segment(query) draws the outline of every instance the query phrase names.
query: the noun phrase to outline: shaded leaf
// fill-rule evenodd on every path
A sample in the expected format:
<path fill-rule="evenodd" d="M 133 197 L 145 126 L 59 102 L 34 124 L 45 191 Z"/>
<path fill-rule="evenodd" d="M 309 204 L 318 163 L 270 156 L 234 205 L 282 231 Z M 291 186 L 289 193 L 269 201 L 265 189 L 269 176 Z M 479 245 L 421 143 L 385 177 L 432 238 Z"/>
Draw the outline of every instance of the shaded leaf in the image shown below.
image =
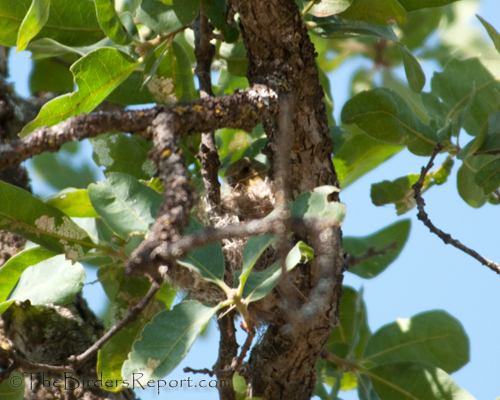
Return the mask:
<path fill-rule="evenodd" d="M 41 31 L 36 35 L 35 40 L 43 38 L 49 38 L 68 46 L 83 46 L 92 44 L 104 38 L 104 34 L 98 23 L 93 2 L 86 0 L 73 0 L 69 2 L 66 0 L 51 0 L 50 5 L 49 17 Z M 20 26 L 33 0 L 0 0 L 0 43 L 7 46 L 15 46 Z"/>
<path fill-rule="evenodd" d="M 378 250 L 382 250 L 393 243 L 397 243 L 397 248 L 389 250 L 384 254 L 371 257 L 364 261 L 349 268 L 348 272 L 352 273 L 361 277 L 369 279 L 375 277 L 386 269 L 400 254 L 409 236 L 411 224 L 410 219 L 405 219 L 397 222 L 370 235 L 361 238 L 347 237 L 343 237 L 343 243 L 344 251 L 353 256 L 360 256 L 364 254 L 371 248 Z"/>
<path fill-rule="evenodd" d="M 151 93 L 147 88 L 143 87 L 143 73 L 139 71 L 134 71 L 115 89 L 106 97 L 106 101 L 112 102 L 126 106 L 142 104 L 155 103 L 155 100 Z M 136 137 L 137 135 L 132 136 Z"/>
<path fill-rule="evenodd" d="M 30 300 L 32 305 L 43 305 L 47 303 L 52 303 L 58 305 L 63 305 L 67 304 L 73 300 L 75 294 L 79 292 L 83 286 L 83 282 L 86 278 L 85 270 L 80 263 L 73 263 L 65 259 L 63 255 L 59 255 L 42 261 L 35 265 L 29 267 L 24 270 L 15 289 L 4 303 L 0 304 L 0 313 L 4 311 L 12 302 Z"/>
<path fill-rule="evenodd" d="M 4 400 L 23 400 L 24 398 L 25 385 L 26 385 L 24 376 L 18 372 L 11 372 L 8 379 L 5 379 L 0 385 L 0 397 Z"/>
<path fill-rule="evenodd" d="M 130 44 L 134 39 L 127 31 L 127 30 L 123 25 L 115 10 L 114 1 L 110 0 L 94 0 L 99 24 L 108 37 L 117 44 L 126 45 Z"/>
<path fill-rule="evenodd" d="M 399 23 L 405 22 L 406 18 L 406 10 L 399 4 L 397 0 L 374 1 L 370 0 L 353 0 L 351 6 L 345 11 L 338 15 L 342 18 L 358 21 L 363 21 L 369 23 L 381 25 L 387 25 L 391 21 L 395 21 Z"/>
<path fill-rule="evenodd" d="M 359 134 L 356 134 L 346 141 L 338 153 L 335 154 L 334 160 L 335 169 L 342 188 L 344 189 L 363 176 L 396 154 L 404 147 L 389 145 L 372 138 L 363 132 Z"/>
<path fill-rule="evenodd" d="M 417 93 L 421 93 L 426 81 L 424 73 L 419 63 L 415 57 L 406 46 L 398 46 L 403 60 L 405 72 L 409 85 L 413 91 Z"/>
<path fill-rule="evenodd" d="M 152 189 L 142 184 L 135 178 L 127 174 L 118 172 L 111 172 L 107 180 L 100 181 L 98 184 L 93 184 L 89 186 L 88 192 L 90 200 L 95 210 L 115 233 L 123 238 L 127 238 L 131 232 L 147 233 L 150 225 L 154 222 L 158 208 L 162 201 L 162 196 Z"/>
<path fill-rule="evenodd" d="M 442 370 L 433 366 L 419 363 L 407 362 L 395 362 L 374 367 L 369 370 L 372 384 L 378 394 L 382 399 L 401 400 L 407 400 L 408 398 L 420 400 L 441 400 L 445 399 L 462 400 L 476 400 L 468 392 L 458 386 L 450 376 Z"/>
<path fill-rule="evenodd" d="M 485 204 L 489 196 L 485 195 L 483 189 L 475 183 L 475 173 L 486 163 L 485 156 L 470 156 L 463 160 L 463 163 L 457 173 L 457 188 L 459 194 L 468 205 L 475 208 L 479 208 Z M 491 156 L 487 159 L 491 160 Z"/>
<path fill-rule="evenodd" d="M 426 363 L 442 369 L 450 374 L 462 367 L 469 361 L 469 339 L 463 327 L 459 321 L 444 311 L 429 311 L 417 315 L 411 318 L 399 319 L 395 322 L 384 326 L 373 334 L 367 344 L 363 358 L 377 365 L 398 361 L 409 361 Z"/>
<path fill-rule="evenodd" d="M 242 296 L 247 303 L 253 302 L 261 299 L 267 295 L 277 284 L 282 272 L 281 264 L 278 261 L 263 271 L 256 272 L 252 271 L 249 275 L 244 287 Z M 287 272 L 291 270 L 300 263 L 305 263 L 311 260 L 314 254 L 314 250 L 303 242 L 299 241 L 292 249 L 285 260 Z M 239 276 L 238 271 L 235 275 L 235 284 Z"/>
<path fill-rule="evenodd" d="M 209 307 L 195 301 L 184 301 L 177 305 L 171 310 L 165 310 L 156 315 L 150 323 L 146 325 L 139 340 L 134 343 L 133 350 L 123 365 L 122 376 L 126 379 L 132 378 L 133 373 L 144 373 L 138 381 L 145 383 L 150 379 L 160 379 L 170 373 L 186 355 L 198 335 L 205 325 L 216 313 L 218 307 Z M 138 379 L 136 374 L 135 379 Z"/>
<path fill-rule="evenodd" d="M 141 333 L 145 325 L 157 314 L 165 308 L 164 303 L 157 300 L 155 295 L 155 297 L 138 316 L 136 320 L 122 329 L 98 351 L 97 370 L 98 374 L 103 373 L 102 381 L 122 379 L 121 374 L 122 367 L 132 349 L 133 344 L 141 337 Z M 116 324 L 128 315 L 131 308 L 135 306 L 146 294 L 150 287 L 149 279 L 141 278 L 124 279 L 123 274 L 123 268 L 112 265 L 99 269 L 98 276 L 111 299 L 110 314 L 110 325 Z M 117 384 L 105 389 L 116 392 L 120 390 L 121 386 Z"/>
<path fill-rule="evenodd" d="M 33 68 L 29 79 L 30 91 L 33 94 L 37 94 L 41 92 L 66 93 L 74 90 L 73 76 L 67 67 L 62 65 L 58 62 L 51 58 L 33 60 Z"/>
<path fill-rule="evenodd" d="M 485 28 L 488 34 L 492 40 L 498 52 L 500 53 L 500 35 L 496 29 L 490 24 L 488 22 L 478 15 L 476 15 L 476 16 L 483 25 Z"/>
<path fill-rule="evenodd" d="M 43 247 L 37 246 L 22 251 L 13 256 L 0 268 L 0 303 L 5 301 L 10 293 L 14 288 L 25 269 L 31 266 L 39 263 L 56 255 L 57 254 Z"/>
<path fill-rule="evenodd" d="M 482 167 L 475 175 L 475 179 L 474 180 L 475 184 L 482 188 L 485 194 L 488 194 L 494 191 L 500 187 L 500 159 L 495 159 Z"/>
<path fill-rule="evenodd" d="M 239 36 L 239 30 L 233 26 L 227 26 L 227 19 L 226 0 L 201 0 L 201 4 L 202 4 L 204 8 L 204 12 L 210 20 L 215 27 L 223 34 L 226 43 L 231 43 L 237 40 Z"/>
<path fill-rule="evenodd" d="M 310 29 L 314 33 L 319 36 L 327 38 L 341 38 L 361 36 L 371 36 L 387 40 L 398 42 L 399 40 L 393 30 L 390 26 L 373 25 L 362 21 L 355 21 L 343 18 L 339 16 L 332 16 L 324 18 L 313 18 L 313 24 Z"/>
<path fill-rule="evenodd" d="M 43 28 L 49 17 L 50 0 L 33 0 L 28 12 L 22 22 L 18 32 L 17 45 L 17 52 L 24 51 L 27 45 L 31 40 Z"/>
<path fill-rule="evenodd" d="M 230 74 L 234 76 L 241 77 L 245 77 L 248 66 L 248 60 L 246 54 L 246 49 L 244 43 L 240 41 L 234 44 L 226 43 L 222 43 L 219 50 L 220 55 L 227 63 L 227 69 Z"/>
<path fill-rule="evenodd" d="M 490 154 L 495 155 L 500 154 L 500 110 L 491 115 L 488 119 L 487 128 L 487 133 L 479 148 L 476 149 L 476 151 L 470 153 L 469 155 L 476 154 Z"/>
<path fill-rule="evenodd" d="M 218 243 L 213 243 L 206 246 L 196 248 L 190 251 L 187 256 L 177 260 L 177 263 L 198 273 L 203 279 L 213 282 L 217 284 L 223 282 L 225 269 L 224 256 L 221 245 Z M 204 229 L 204 226 L 191 217 L 189 226 L 184 229 L 183 234 L 191 234 L 199 230 Z"/>
<path fill-rule="evenodd" d="M 77 225 L 66 215 L 58 209 L 46 204 L 26 191 L 10 184 L 0 181 L 0 229 L 6 230 L 20 234 L 29 240 L 59 254 L 65 253 L 68 258 L 74 260 L 84 255 L 91 247 L 100 247 L 93 244 L 87 233 Z M 20 203 L 24 206 L 19 207 Z"/>
<path fill-rule="evenodd" d="M 122 172 L 139 179 L 149 180 L 155 174 L 156 170 L 153 163 L 148 157 L 148 153 L 152 147 L 152 143 L 137 135 L 129 135 L 122 133 L 112 133 L 110 134 L 100 135 L 96 138 L 90 139 L 93 149 L 92 159 L 100 166 L 106 167 L 105 172 L 107 175 L 113 172 Z"/>
<path fill-rule="evenodd" d="M 440 7 L 460 0 L 398 0 L 401 5 L 405 8 L 405 10 L 409 12 L 412 11 L 430 7 Z"/>
<path fill-rule="evenodd" d="M 122 82 L 129 76 L 138 64 L 133 59 L 117 50 L 110 48 L 101 48 L 83 57 L 73 64 L 70 69 L 74 76 L 75 82 L 79 88 L 76 92 L 58 97 L 47 103 L 43 106 L 37 118 L 24 127 L 20 135 L 24 136 L 38 127 L 46 125 L 54 125 L 71 116 L 90 112 L 96 107 Z"/>
<path fill-rule="evenodd" d="M 470 107 L 469 113 L 463 124 L 464 129 L 472 136 L 476 136 L 480 131 L 484 124 L 492 113 L 498 110 L 498 93 L 500 93 L 500 82 L 497 81 L 500 76 L 500 63 L 495 61 L 482 61 L 478 58 L 472 58 L 464 60 L 453 59 L 447 63 L 442 73 L 435 73 L 431 81 L 432 92 L 440 97 L 446 110 L 446 121 L 453 118 L 459 114 L 463 107 L 467 105 L 471 96 L 475 94 L 474 99 Z"/>
<path fill-rule="evenodd" d="M 242 272 L 239 279 L 241 283 L 242 287 L 245 287 L 246 281 L 251 271 L 261 254 L 272 244 L 278 239 L 272 235 L 262 235 L 260 236 L 256 236 L 250 237 L 245 245 L 243 252 L 243 265 Z"/>
<path fill-rule="evenodd" d="M 431 155 L 437 142 L 437 134 L 431 127 L 423 123 L 415 114 L 405 99 L 392 90 L 384 88 L 377 88 L 372 90 L 359 93 L 348 101 L 344 106 L 341 114 L 342 122 L 348 124 L 356 124 L 368 134 L 377 140 L 396 145 L 406 145 L 411 152 L 418 155 Z"/>
<path fill-rule="evenodd" d="M 198 13 L 200 8 L 201 0 L 194 0 L 190 1 L 180 0 L 173 0 L 168 4 L 155 0 L 142 0 L 137 12 L 136 16 L 140 21 L 159 34 L 164 33 L 172 32 L 192 22 Z"/>
<path fill-rule="evenodd" d="M 401 177 L 393 181 L 384 180 L 384 181 L 377 183 L 371 185 L 370 195 L 373 204 L 377 206 L 381 206 L 389 204 L 395 204 L 397 212 L 397 215 L 401 215 L 415 207 L 416 203 L 412 186 L 418 180 L 420 175 L 416 174 L 411 174 L 407 176 Z"/>
<path fill-rule="evenodd" d="M 347 286 L 342 286 L 343 294 L 340 302 L 339 311 L 339 322 L 330 336 L 326 344 L 326 348 L 332 353 L 339 357 L 349 359 L 360 359 L 363 353 L 367 342 L 371 334 L 367 320 L 366 304 L 362 298 L 362 291 L 358 292 L 352 288 Z"/>

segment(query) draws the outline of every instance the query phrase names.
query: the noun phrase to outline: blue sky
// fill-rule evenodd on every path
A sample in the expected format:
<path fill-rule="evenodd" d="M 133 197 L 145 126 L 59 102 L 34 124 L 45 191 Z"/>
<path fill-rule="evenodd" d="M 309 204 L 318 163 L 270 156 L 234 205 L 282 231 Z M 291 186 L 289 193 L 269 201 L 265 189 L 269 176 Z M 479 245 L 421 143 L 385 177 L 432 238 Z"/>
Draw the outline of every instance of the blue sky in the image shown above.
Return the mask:
<path fill-rule="evenodd" d="M 387 323 L 433 309 L 443 309 L 461 321 L 470 338 L 471 348 L 471 362 L 459 371 L 452 375 L 456 382 L 479 400 L 492 400 L 500 394 L 497 360 L 500 355 L 500 342 L 498 338 L 500 330 L 500 277 L 473 259 L 454 248 L 446 245 L 418 221 L 414 209 L 400 218 L 411 218 L 412 224 L 410 239 L 399 258 L 382 274 L 373 280 L 363 280 L 346 272 L 344 283 L 358 290 L 363 285 L 368 310 L 369 324 L 373 332 Z M 500 262 L 500 247 L 498 243 L 499 209 L 487 204 L 479 209 L 472 209 L 457 195 L 455 175 L 453 173 L 446 185 L 434 187 L 425 194 L 426 209 L 433 222 L 439 227 L 489 259 Z M 341 193 L 341 201 L 347 205 L 347 215 L 343 230 L 345 236 L 366 236 L 400 219 L 392 206 L 376 207 L 371 203 L 369 193 L 371 184 L 386 179 L 391 180 L 409 173 L 418 173 L 428 160 L 404 151 L 374 171 L 368 174 Z M 205 336 L 198 339 L 189 354 L 175 371 L 165 379 L 187 379 L 181 368 L 188 366 L 195 368 L 210 368 L 217 359 L 218 335 L 215 324 L 211 323 Z M 355 65 L 355 61 L 343 65 L 330 76 L 336 108 L 335 114 L 338 121 L 340 111 L 347 98 L 349 77 Z M 138 394 L 144 399 L 176 397 L 188 400 L 202 398 L 209 400 L 219 398 L 216 389 L 178 389 L 161 390 L 163 396 L 159 397 L 154 388 Z M 17 91 L 24 96 L 28 95 L 27 79 L 30 66 L 29 53 L 12 54 L 10 73 Z M 480 0 L 478 13 L 500 31 L 500 2 L 496 0 Z M 85 286 L 84 293 L 92 307 L 99 313 L 102 309 L 104 297 L 99 285 Z M 340 394 L 344 400 L 358 399 L 354 391 Z M 431 78 L 435 65 L 424 65 L 428 82 Z M 46 195 L 45 188 L 34 183 L 35 192 Z M 200 375 L 191 376 L 192 380 L 203 379 Z M 89 281 L 94 280 L 93 272 L 89 271 Z M 244 341 L 244 334 L 239 337 L 240 344 Z M 475 22 L 479 29 L 483 28 Z"/>

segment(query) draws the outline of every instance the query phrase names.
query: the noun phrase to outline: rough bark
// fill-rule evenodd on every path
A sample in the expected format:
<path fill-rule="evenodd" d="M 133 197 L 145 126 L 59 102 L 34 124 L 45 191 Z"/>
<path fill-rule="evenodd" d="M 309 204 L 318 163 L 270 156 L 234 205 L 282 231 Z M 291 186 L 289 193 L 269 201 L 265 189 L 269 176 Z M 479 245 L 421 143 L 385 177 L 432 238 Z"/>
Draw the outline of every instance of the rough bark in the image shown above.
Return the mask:
<path fill-rule="evenodd" d="M 249 60 L 247 76 L 251 85 L 257 83 L 264 84 L 281 94 L 290 93 L 293 118 L 288 134 L 292 143 L 290 185 L 293 196 L 326 184 L 339 186 L 331 158 L 332 143 L 328 135 L 327 118 L 323 101 L 324 94 L 319 82 L 319 77 L 315 61 L 315 51 L 294 0 L 230 0 L 234 11 L 239 13 L 241 29 Z M 325 243 L 325 255 L 331 264 L 316 262 L 301 270 L 302 278 L 294 282 L 308 299 L 300 310 L 294 309 L 283 310 L 283 317 L 270 324 L 263 339 L 253 350 L 250 358 L 252 395 L 266 399 L 310 399 L 315 386 L 315 363 L 337 321 L 338 305 L 341 295 L 342 271 L 342 258 L 341 233 L 339 228 L 333 228 L 329 233 L 329 243 Z M 274 120 L 264 120 L 264 128 L 269 140 L 265 150 L 272 168 L 276 168 L 274 154 L 280 150 L 278 128 Z"/>

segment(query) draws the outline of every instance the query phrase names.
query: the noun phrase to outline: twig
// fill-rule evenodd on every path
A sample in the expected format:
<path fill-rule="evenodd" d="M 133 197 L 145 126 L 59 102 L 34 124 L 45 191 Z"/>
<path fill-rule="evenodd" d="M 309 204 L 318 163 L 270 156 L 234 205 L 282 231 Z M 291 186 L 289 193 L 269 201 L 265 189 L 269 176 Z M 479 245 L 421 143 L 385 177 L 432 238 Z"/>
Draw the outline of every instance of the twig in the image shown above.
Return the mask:
<path fill-rule="evenodd" d="M 193 369 L 189 367 L 186 367 L 182 370 L 186 373 L 202 374 L 206 374 L 212 377 L 215 375 L 215 372 L 206 368 L 204 369 Z"/>
<path fill-rule="evenodd" d="M 220 183 L 218 179 L 218 171 L 221 165 L 215 139 L 215 135 L 213 131 L 202 133 L 200 149 L 198 156 L 201 164 L 201 170 L 207 196 L 208 208 L 209 217 L 218 210 L 221 200 Z M 210 42 L 209 37 L 213 29 L 204 13 L 200 13 L 193 25 L 195 36 L 195 55 L 197 62 L 195 72 L 198 77 L 200 86 L 200 94 L 201 98 L 213 96 L 211 77 L 211 66 L 215 51 L 215 47 Z"/>
<path fill-rule="evenodd" d="M 242 347 L 240 353 L 240 354 L 234 361 L 232 367 L 233 365 L 234 370 L 239 372 L 244 359 L 246 355 L 250 348 L 256 333 L 254 327 L 249 327 L 247 333 L 248 333 L 245 342 Z"/>
<path fill-rule="evenodd" d="M 121 131 L 140 135 L 149 140 L 153 137 L 150 128 L 154 119 L 161 114 L 168 114 L 173 117 L 174 131 L 176 136 L 192 135 L 200 132 L 213 131 L 225 127 L 250 131 L 264 119 L 272 117 L 277 111 L 277 94 L 263 85 L 257 84 L 244 91 L 236 91 L 232 94 L 219 97 L 206 97 L 190 103 L 178 104 L 169 108 L 161 107 L 137 111 L 104 112 L 95 114 L 84 114 L 70 118 L 54 126 L 38 128 L 30 134 L 22 138 L 0 146 L 0 170 L 12 166 L 44 152 L 56 152 L 66 143 L 77 140 L 94 137 L 104 133 Z"/>
<path fill-rule="evenodd" d="M 132 308 L 127 316 L 113 327 L 96 342 L 83 353 L 75 357 L 70 358 L 70 363 L 76 369 L 87 361 L 100 349 L 115 335 L 126 326 L 135 321 L 139 314 L 144 310 L 155 294 L 160 289 L 160 285 L 157 281 L 152 280 L 150 289 L 137 305 Z"/>
<path fill-rule="evenodd" d="M 1 373 L 3 379 L 8 373 L 7 371 L 11 372 L 20 368 L 24 370 L 42 372 L 63 373 L 73 368 L 66 366 L 55 366 L 41 363 L 37 363 L 31 362 L 18 355 L 13 349 L 9 350 L 4 349 L 0 346 L 0 357 L 5 358 L 12 360 L 13 363 L 8 367 L 9 368 Z"/>
<path fill-rule="evenodd" d="M 360 256 L 349 255 L 345 258 L 344 263 L 344 271 L 351 267 L 364 261 L 372 257 L 386 254 L 388 251 L 398 249 L 398 245 L 397 242 L 394 242 L 384 248 L 376 251 L 374 247 L 370 247 L 366 253 Z"/>
<path fill-rule="evenodd" d="M 211 243 L 220 241 L 226 238 L 244 238 L 266 234 L 277 234 L 277 225 L 274 220 L 259 219 L 237 224 L 228 225 L 222 228 L 218 228 L 208 227 L 190 235 L 184 236 L 174 243 L 151 243 L 147 246 L 144 246 L 140 252 L 134 252 L 134 254 L 127 262 L 125 267 L 127 274 L 131 274 L 144 263 L 156 263 L 163 262 L 167 263 L 183 256 L 192 249 L 204 246 Z M 290 218 L 290 230 L 293 232 L 307 232 L 311 231 L 316 232 L 322 229 L 334 226 L 339 227 L 339 221 L 335 219 L 312 219 Z"/>
<path fill-rule="evenodd" d="M 500 265 L 485 258 L 480 254 L 464 245 L 457 240 L 452 238 L 450 234 L 445 233 L 439 229 L 430 221 L 429 217 L 424 208 L 425 202 L 421 195 L 421 193 L 425 178 L 430 169 L 432 168 L 434 159 L 444 146 L 442 144 L 438 143 L 435 148 L 430 160 L 426 167 L 422 167 L 421 174 L 418 181 L 412 186 L 414 193 L 414 197 L 417 203 L 418 212 L 417 217 L 420 220 L 428 227 L 431 232 L 435 234 L 443 240 L 445 244 L 449 244 L 461 250 L 492 270 L 498 274 L 500 274 Z"/>

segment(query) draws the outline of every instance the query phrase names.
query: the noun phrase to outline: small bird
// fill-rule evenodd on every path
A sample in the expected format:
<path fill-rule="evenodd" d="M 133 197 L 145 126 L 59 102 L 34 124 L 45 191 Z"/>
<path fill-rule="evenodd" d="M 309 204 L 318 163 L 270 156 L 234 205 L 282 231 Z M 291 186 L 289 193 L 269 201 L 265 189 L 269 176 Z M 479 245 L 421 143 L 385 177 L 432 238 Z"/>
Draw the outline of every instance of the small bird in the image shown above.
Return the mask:
<path fill-rule="evenodd" d="M 269 180 L 266 176 L 268 168 L 266 165 L 254 159 L 247 157 L 243 157 L 230 165 L 226 170 L 225 176 L 225 180 L 232 189 L 230 193 L 224 194 L 222 200 L 223 205 L 227 213 L 237 215 L 240 221 L 262 218 L 269 214 L 274 209 L 274 196 L 272 186 Z"/>
<path fill-rule="evenodd" d="M 228 184 L 234 188 L 244 186 L 248 189 L 257 184 L 264 182 L 268 168 L 266 165 L 252 158 L 247 157 L 243 157 L 227 167 L 225 174 L 225 179 Z"/>

